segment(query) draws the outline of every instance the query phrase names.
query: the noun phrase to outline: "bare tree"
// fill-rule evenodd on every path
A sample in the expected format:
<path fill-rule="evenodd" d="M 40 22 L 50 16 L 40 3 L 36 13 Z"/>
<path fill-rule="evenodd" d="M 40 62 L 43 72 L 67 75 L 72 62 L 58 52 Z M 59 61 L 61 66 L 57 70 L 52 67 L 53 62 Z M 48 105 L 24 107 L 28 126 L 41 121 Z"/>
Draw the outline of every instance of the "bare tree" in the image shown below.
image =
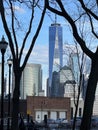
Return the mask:
<path fill-rule="evenodd" d="M 78 31 L 78 27 L 76 23 L 76 21 L 80 18 L 81 18 L 85 15 L 86 15 L 87 21 L 90 27 L 89 33 L 88 35 L 90 34 L 96 38 L 96 40 L 98 39 L 97 30 L 95 24 L 97 23 L 98 19 L 98 6 L 98 1 L 96 0 L 92 1 L 84 1 L 82 0 L 74 1 L 75 2 L 80 6 L 81 10 L 81 15 L 77 18 L 78 17 L 72 15 L 70 9 L 66 5 L 66 2 L 62 0 L 63 1 L 57 0 L 56 0 L 57 6 L 58 4 L 58 9 L 55 9 L 49 2 L 49 0 L 45 0 L 48 11 L 49 10 L 65 18 L 70 25 L 72 30 L 72 33 L 74 37 L 78 43 L 81 47 L 81 48 L 86 55 L 91 59 L 91 71 L 90 73 L 87 87 L 85 100 L 84 107 L 83 117 L 81 125 L 80 130 L 90 130 L 91 119 L 93 107 L 95 94 L 96 90 L 96 88 L 98 80 L 98 49 L 97 47 L 95 52 L 94 52 L 88 48 L 86 42 L 80 35 Z M 71 6 L 73 4 L 73 0 L 72 2 L 71 0 L 69 6 Z M 76 7 L 73 5 L 74 6 L 73 11 L 77 11 Z M 94 44 L 93 42 L 92 44 Z"/>
<path fill-rule="evenodd" d="M 70 65 L 68 66 L 73 66 L 74 66 L 74 65 L 73 61 L 72 56 L 70 56 L 71 55 L 75 55 L 75 58 L 77 58 L 77 65 L 78 69 L 74 70 L 73 68 L 72 70 L 72 67 L 71 68 L 72 74 L 74 78 L 75 82 L 77 86 L 73 85 L 75 84 L 72 85 L 73 89 L 73 100 L 75 108 L 74 116 L 73 121 L 73 123 L 72 130 L 74 130 L 76 125 L 76 119 L 78 111 L 80 96 L 80 95 L 82 91 L 83 80 L 83 76 L 85 61 L 84 63 L 85 59 L 84 53 L 81 52 L 81 49 L 78 49 L 81 47 L 78 46 L 76 41 L 74 41 L 75 43 L 75 47 L 74 45 L 72 50 L 72 46 L 71 48 L 69 44 L 69 47 L 66 48 L 69 50 L 69 58 L 70 59 L 68 64 Z M 77 72 L 74 72 L 75 71 Z"/>
<path fill-rule="evenodd" d="M 40 0 L 27 0 L 29 1 L 23 0 L 0 0 L 0 13 L 3 26 L 3 27 L 8 39 L 10 48 L 12 54 L 13 62 L 13 70 L 15 78 L 15 87 L 14 89 L 12 103 L 13 101 L 12 119 L 12 125 L 11 129 L 14 130 L 18 130 L 18 122 L 19 104 L 20 86 L 20 80 L 22 72 L 23 71 L 26 64 L 34 46 L 34 45 L 39 33 L 42 26 L 42 25 L 46 10 L 44 3 L 40 2 Z M 29 39 L 29 46 L 28 50 L 24 59 L 22 59 L 25 47 L 28 41 L 28 37 Z M 20 17 L 18 10 L 22 12 L 24 8 L 24 11 L 28 11 L 28 15 L 25 16 L 25 19 L 20 18 L 24 15 L 22 15 Z M 33 28 L 34 25 L 33 24 L 34 21 L 37 16 L 39 16 L 39 19 L 37 19 L 36 25 L 34 29 Z M 40 11 L 40 13 L 38 15 L 37 9 L 41 10 Z M 41 5 L 43 4 L 43 6 Z M 33 32 L 34 30 L 34 34 Z M 23 40 L 20 40 L 21 39 Z"/>

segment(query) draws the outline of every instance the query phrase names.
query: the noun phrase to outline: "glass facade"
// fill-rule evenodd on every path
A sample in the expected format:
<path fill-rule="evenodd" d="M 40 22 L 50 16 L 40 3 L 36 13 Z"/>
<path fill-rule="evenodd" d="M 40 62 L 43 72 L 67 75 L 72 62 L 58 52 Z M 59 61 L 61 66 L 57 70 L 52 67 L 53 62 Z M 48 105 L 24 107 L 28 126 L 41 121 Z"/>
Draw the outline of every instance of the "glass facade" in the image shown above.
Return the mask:
<path fill-rule="evenodd" d="M 36 96 L 34 95 L 38 96 L 39 95 L 39 91 L 41 91 L 42 87 L 42 74 L 41 65 L 39 64 L 27 64 L 22 74 L 20 85 L 20 96 L 22 99 L 26 99 L 26 96 Z"/>
<path fill-rule="evenodd" d="M 79 83 L 80 75 L 79 62 L 79 54 L 77 53 L 71 53 L 70 57 L 71 69 L 73 73 L 75 81 L 78 83 Z"/>
<path fill-rule="evenodd" d="M 62 42 L 63 44 L 62 37 L 62 26 L 61 28 L 60 24 L 54 23 L 56 24 L 51 24 L 51 26 L 49 28 L 49 85 L 48 83 L 49 87 L 51 87 L 52 81 L 52 74 L 54 71 L 58 72 L 62 66 L 63 64 L 63 46 Z"/>

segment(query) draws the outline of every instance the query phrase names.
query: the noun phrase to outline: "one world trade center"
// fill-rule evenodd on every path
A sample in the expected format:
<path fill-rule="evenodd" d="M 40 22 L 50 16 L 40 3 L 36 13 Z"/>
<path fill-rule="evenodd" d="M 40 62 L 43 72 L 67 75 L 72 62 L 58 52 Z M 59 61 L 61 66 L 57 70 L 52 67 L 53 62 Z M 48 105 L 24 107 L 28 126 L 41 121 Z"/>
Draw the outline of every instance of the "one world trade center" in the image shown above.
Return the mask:
<path fill-rule="evenodd" d="M 54 71 L 58 72 L 63 65 L 63 37 L 62 39 L 63 35 L 62 32 L 62 28 L 60 24 L 56 23 L 52 24 L 51 25 L 49 28 L 49 77 L 48 86 L 51 92 L 52 82 L 52 78 L 53 72 L 56 72 Z"/>

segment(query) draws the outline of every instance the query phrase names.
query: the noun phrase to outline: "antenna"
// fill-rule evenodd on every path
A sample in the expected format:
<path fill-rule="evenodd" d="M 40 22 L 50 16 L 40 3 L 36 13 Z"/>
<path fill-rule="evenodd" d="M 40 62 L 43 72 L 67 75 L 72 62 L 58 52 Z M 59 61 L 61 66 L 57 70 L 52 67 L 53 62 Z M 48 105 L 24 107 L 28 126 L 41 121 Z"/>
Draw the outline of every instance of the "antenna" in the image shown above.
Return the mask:
<path fill-rule="evenodd" d="M 57 22 L 57 14 L 55 12 L 55 25 Z"/>
<path fill-rule="evenodd" d="M 55 12 L 55 25 L 57 22 L 57 14 Z M 56 1 L 55 3 L 55 9 L 56 7 Z"/>

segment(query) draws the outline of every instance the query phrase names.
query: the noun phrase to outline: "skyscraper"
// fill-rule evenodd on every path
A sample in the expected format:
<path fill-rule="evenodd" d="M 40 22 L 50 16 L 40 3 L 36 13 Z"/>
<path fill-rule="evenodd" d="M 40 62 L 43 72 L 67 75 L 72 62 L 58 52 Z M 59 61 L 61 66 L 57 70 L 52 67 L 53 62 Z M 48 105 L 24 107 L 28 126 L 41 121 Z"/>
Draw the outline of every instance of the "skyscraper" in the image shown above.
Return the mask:
<path fill-rule="evenodd" d="M 79 54 L 77 53 L 71 53 L 70 56 L 70 65 L 74 78 L 77 83 L 79 83 L 80 74 L 79 63 Z"/>
<path fill-rule="evenodd" d="M 39 64 L 28 63 L 25 67 L 22 73 L 20 84 L 20 98 L 22 99 L 26 99 L 26 96 L 38 96 L 40 91 L 42 91 L 42 72 L 41 65 Z M 13 75 L 13 82 L 15 82 L 14 77 Z M 14 85 L 13 83 L 13 87 L 14 89 Z"/>
<path fill-rule="evenodd" d="M 61 28 L 60 24 L 54 23 L 55 24 L 51 24 L 51 26 L 49 28 L 49 75 L 48 88 L 49 86 L 51 90 L 52 84 L 52 75 L 54 71 L 58 72 L 62 66 L 63 64 L 63 46 L 62 42 L 63 44 L 62 33 L 62 26 Z"/>

